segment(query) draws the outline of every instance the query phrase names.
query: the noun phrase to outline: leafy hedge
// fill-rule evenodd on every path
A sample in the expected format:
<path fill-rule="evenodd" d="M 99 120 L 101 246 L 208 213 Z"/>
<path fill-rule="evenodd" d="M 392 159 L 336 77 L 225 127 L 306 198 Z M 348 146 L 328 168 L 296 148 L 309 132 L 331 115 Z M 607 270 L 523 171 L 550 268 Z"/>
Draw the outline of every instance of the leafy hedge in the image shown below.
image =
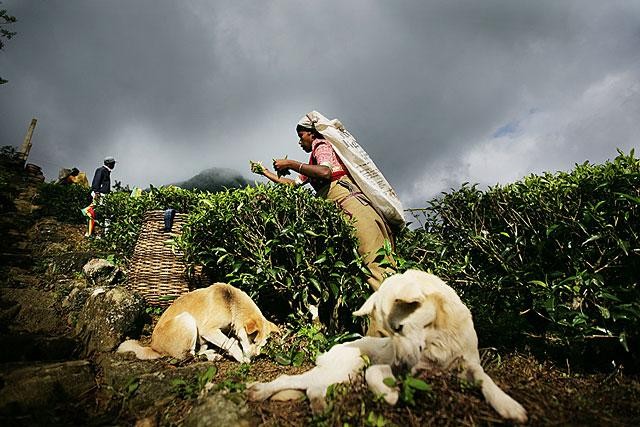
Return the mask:
<path fill-rule="evenodd" d="M 150 210 L 173 208 L 179 212 L 186 213 L 191 211 L 207 193 L 185 190 L 174 186 L 160 187 L 159 188 L 151 186 L 150 189 L 133 195 L 128 191 L 118 191 L 109 193 L 95 209 L 98 220 L 101 224 L 108 224 L 109 229 L 96 244 L 100 249 L 112 253 L 122 260 L 126 261 L 132 256 L 142 225 L 144 214 Z"/>
<path fill-rule="evenodd" d="M 363 302 L 368 293 L 364 268 L 358 254 L 354 230 L 334 204 L 315 197 L 303 189 L 277 185 L 258 186 L 215 193 L 189 191 L 174 187 L 152 188 L 135 197 L 126 192 L 110 193 L 96 209 L 99 220 L 109 222 L 109 231 L 95 244 L 125 261 L 132 255 L 145 211 L 171 207 L 188 214 L 182 235 L 174 242 L 183 253 L 190 272 L 202 265 L 210 281 L 221 281 L 233 284 L 249 293 L 265 312 L 282 320 L 291 313 L 300 322 L 309 321 L 308 305 L 320 305 L 320 318 L 334 330 L 351 322 L 351 310 Z"/>
<path fill-rule="evenodd" d="M 584 163 L 567 173 L 532 175 L 510 185 L 493 187 L 484 192 L 467 184 L 430 202 L 424 210 L 423 228 L 405 233 L 399 244 L 401 255 L 447 278 L 472 308 L 477 323 L 508 339 L 522 331 L 549 341 L 573 345 L 586 340 L 617 341 L 628 351 L 637 343 L 640 326 L 640 240 L 640 163 L 632 151 L 628 156 L 622 153 L 612 161 L 599 165 Z"/>
<path fill-rule="evenodd" d="M 0 146 L 0 213 L 4 213 L 16 210 L 13 202 L 17 189 L 16 176 L 18 171 L 22 169 L 24 164 L 14 146 Z"/>
<path fill-rule="evenodd" d="M 297 320 L 309 319 L 308 306 L 320 304 L 320 318 L 335 330 L 351 321 L 351 311 L 362 303 L 369 291 L 361 260 L 358 255 L 354 230 L 334 204 L 313 196 L 304 189 L 281 185 L 259 185 L 238 190 L 213 194 L 201 200 L 191 213 L 177 243 L 190 266 L 203 265 L 211 277 L 237 286 L 249 293 L 264 310 L 281 319 L 289 313 L 294 313 Z"/>
<path fill-rule="evenodd" d="M 80 224 L 84 222 L 86 218 L 81 214 L 81 209 L 87 206 L 91 202 L 90 191 L 88 188 L 78 185 L 59 185 L 52 183 L 44 183 L 39 186 L 38 192 L 33 202 L 40 207 L 36 213 L 37 217 L 43 217 L 48 216 L 53 217 L 62 222 L 76 224 Z"/>
<path fill-rule="evenodd" d="M 638 348 L 640 317 L 640 258 L 640 163 L 632 152 L 600 165 L 580 164 L 573 171 L 532 175 L 512 184 L 482 190 L 467 184 L 430 202 L 422 211 L 422 228 L 404 231 L 397 239 L 398 261 L 402 270 L 416 265 L 446 278 L 471 308 L 481 340 L 495 344 L 546 342 L 577 352 L 589 347 L 584 343 L 602 343 L 632 352 Z M 258 186 L 216 193 L 194 192 L 171 187 L 153 188 L 134 198 L 126 192 L 111 193 L 97 209 L 99 218 L 110 222 L 109 232 L 96 244 L 126 260 L 132 253 L 146 210 L 173 207 L 189 215 L 182 235 L 175 243 L 183 252 L 191 270 L 203 264 L 212 280 L 226 281 L 240 287 L 254 297 L 267 314 L 280 317 L 293 312 L 298 320 L 308 319 L 307 306 L 321 303 L 321 317 L 336 330 L 349 325 L 351 311 L 360 305 L 368 291 L 352 228 L 333 204 L 314 197 L 304 189 L 273 185 Z M 72 204 L 56 203 L 61 208 Z"/>

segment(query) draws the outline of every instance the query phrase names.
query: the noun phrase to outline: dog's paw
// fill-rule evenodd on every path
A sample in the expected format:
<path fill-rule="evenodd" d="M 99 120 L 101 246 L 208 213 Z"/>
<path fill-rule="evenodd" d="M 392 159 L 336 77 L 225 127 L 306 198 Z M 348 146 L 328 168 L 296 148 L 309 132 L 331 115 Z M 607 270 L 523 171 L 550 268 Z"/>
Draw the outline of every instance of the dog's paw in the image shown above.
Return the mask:
<path fill-rule="evenodd" d="M 267 383 L 252 382 L 254 383 L 248 383 L 245 393 L 248 400 L 253 401 L 263 401 L 267 399 L 271 396 L 272 392 L 268 387 Z"/>
<path fill-rule="evenodd" d="M 228 354 L 235 360 L 240 363 L 250 363 L 250 357 L 244 353 L 238 345 L 235 345 L 228 349 Z"/>
<path fill-rule="evenodd" d="M 399 398 L 399 390 L 397 386 L 391 387 L 387 386 L 384 382 L 386 378 L 396 379 L 394 378 L 390 365 L 371 365 L 365 372 L 365 379 L 370 390 L 375 394 L 382 395 L 385 401 L 392 406 L 396 404 Z"/>
<path fill-rule="evenodd" d="M 496 410 L 503 418 L 508 419 L 522 423 L 526 423 L 528 419 L 527 412 L 521 404 L 511 398 L 510 397 L 510 401 L 506 401 L 499 407 L 495 407 Z"/>
<path fill-rule="evenodd" d="M 197 356 L 205 356 L 208 361 L 217 361 L 222 359 L 222 355 L 221 355 L 214 350 L 210 349 L 208 350 L 200 351 Z"/>

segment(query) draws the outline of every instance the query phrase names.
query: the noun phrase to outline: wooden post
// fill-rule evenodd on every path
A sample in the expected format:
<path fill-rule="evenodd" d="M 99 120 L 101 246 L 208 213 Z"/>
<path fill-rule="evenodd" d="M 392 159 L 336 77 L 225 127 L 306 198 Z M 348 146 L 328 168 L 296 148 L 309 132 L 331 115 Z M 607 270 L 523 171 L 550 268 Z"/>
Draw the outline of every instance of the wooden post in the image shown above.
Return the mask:
<path fill-rule="evenodd" d="M 25 163 L 27 159 L 32 146 L 32 142 L 31 142 L 34 130 L 38 120 L 34 117 L 31 121 L 30 125 L 24 139 L 22 146 L 20 150 L 20 155 Z"/>

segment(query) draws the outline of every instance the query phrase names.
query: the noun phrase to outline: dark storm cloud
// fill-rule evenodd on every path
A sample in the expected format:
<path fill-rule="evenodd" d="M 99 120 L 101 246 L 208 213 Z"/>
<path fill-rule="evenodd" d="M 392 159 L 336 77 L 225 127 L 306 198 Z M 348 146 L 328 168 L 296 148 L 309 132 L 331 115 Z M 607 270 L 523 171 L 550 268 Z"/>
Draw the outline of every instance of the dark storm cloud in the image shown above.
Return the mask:
<path fill-rule="evenodd" d="M 0 137 L 3 144 L 18 145 L 32 116 L 38 117 L 32 161 L 42 165 L 50 179 L 62 165 L 92 170 L 106 154 L 120 159 L 113 178 L 135 185 L 162 184 L 186 179 L 209 167 L 230 167 L 248 176 L 248 159 L 267 161 L 276 156 L 306 159 L 297 147 L 293 129 L 298 118 L 312 108 L 341 119 L 370 154 L 409 207 L 422 206 L 429 197 L 467 180 L 484 184 L 506 183 L 532 172 L 568 168 L 587 159 L 597 162 L 615 156 L 615 146 L 628 150 L 636 144 L 638 133 L 640 58 L 640 3 L 632 1 L 432 1 L 228 2 L 196 1 L 181 3 L 165 1 L 4 1 L 3 6 L 18 18 L 15 36 L 0 55 L 1 75 L 11 81 L 0 88 Z"/>

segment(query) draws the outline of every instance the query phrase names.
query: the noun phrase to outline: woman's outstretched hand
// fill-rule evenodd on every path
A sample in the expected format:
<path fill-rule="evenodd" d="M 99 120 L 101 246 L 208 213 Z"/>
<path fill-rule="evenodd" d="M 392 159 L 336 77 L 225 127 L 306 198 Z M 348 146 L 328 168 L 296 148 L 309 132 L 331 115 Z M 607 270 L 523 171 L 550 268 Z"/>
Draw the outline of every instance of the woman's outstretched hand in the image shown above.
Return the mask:
<path fill-rule="evenodd" d="M 276 169 L 277 174 L 264 167 L 262 163 L 258 161 L 250 161 L 250 167 L 252 172 L 266 177 L 273 182 L 282 184 L 295 185 L 296 181 L 282 176 L 290 174 L 289 169 L 293 168 L 297 162 L 285 159 L 273 159 L 275 171 Z"/>
<path fill-rule="evenodd" d="M 277 173 L 278 177 L 279 177 L 291 174 L 290 173 L 289 169 L 292 168 L 292 161 L 287 159 L 286 157 L 283 159 L 273 159 L 273 166 Z"/>
<path fill-rule="evenodd" d="M 259 175 L 265 175 L 265 169 L 261 162 L 258 161 L 254 161 L 250 160 L 250 167 L 252 172 Z"/>

